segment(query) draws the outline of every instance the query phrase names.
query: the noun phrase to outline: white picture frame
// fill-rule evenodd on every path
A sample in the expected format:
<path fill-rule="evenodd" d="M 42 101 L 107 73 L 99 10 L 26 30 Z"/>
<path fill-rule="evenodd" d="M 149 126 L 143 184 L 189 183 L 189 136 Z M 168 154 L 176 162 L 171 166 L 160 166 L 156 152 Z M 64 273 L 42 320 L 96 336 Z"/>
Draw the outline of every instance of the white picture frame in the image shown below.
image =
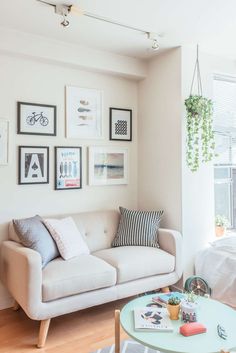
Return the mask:
<path fill-rule="evenodd" d="M 96 146 L 92 147 L 89 147 L 89 185 L 117 185 L 128 184 L 128 149 L 120 147 L 113 147 Z"/>
<path fill-rule="evenodd" d="M 9 161 L 9 121 L 5 119 L 0 119 L 0 166 L 4 166 L 8 165 Z"/>
<path fill-rule="evenodd" d="M 103 94 L 101 90 L 71 86 L 66 86 L 66 137 L 69 138 L 92 139 L 99 139 L 103 138 L 103 134 L 102 130 L 103 126 L 102 121 L 102 98 Z"/>

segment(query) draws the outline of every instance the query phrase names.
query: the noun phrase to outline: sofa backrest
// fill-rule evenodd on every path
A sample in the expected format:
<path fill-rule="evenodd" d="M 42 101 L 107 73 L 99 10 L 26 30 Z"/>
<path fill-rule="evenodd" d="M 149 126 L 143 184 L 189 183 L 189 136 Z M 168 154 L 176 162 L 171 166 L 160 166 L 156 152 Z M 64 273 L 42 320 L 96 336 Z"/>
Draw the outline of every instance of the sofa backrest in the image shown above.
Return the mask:
<path fill-rule="evenodd" d="M 97 251 L 111 247 L 111 243 L 117 231 L 118 226 L 119 222 L 120 216 L 119 212 L 115 210 L 106 210 L 104 211 L 86 212 L 82 213 L 61 215 L 54 215 L 46 218 L 61 218 L 71 216 L 76 224 L 80 232 L 85 239 L 91 252 Z M 20 242 L 18 237 L 14 229 L 12 222 L 10 222 L 9 227 L 9 239 L 18 242 Z"/>

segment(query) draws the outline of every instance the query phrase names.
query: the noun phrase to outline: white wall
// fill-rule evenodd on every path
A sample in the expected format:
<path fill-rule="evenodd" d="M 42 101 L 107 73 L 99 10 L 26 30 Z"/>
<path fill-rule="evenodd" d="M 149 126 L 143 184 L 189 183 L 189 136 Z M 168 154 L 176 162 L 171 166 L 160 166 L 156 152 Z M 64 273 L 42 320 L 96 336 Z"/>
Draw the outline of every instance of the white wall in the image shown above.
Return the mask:
<path fill-rule="evenodd" d="M 184 262 L 185 266 L 184 279 L 193 274 L 194 266 L 194 259 L 196 252 L 202 249 L 210 239 L 214 238 L 214 182 L 213 167 L 212 163 L 201 165 L 198 171 L 193 173 L 186 167 L 185 148 L 186 135 L 185 120 L 184 99 L 189 95 L 196 55 L 196 49 L 182 48 L 182 95 L 183 115 L 182 119 L 183 125 L 182 154 L 182 213 L 182 231 L 184 239 Z M 203 95 L 213 99 L 213 77 L 214 73 L 228 74 L 236 76 L 236 66 L 234 61 L 228 60 L 200 52 L 200 65 L 203 88 Z"/>
<path fill-rule="evenodd" d="M 66 66 L 54 65 L 6 55 L 0 55 L 0 118 L 8 119 L 11 125 L 10 132 L 10 164 L 5 167 L 0 167 L 0 241 L 7 238 L 7 223 L 13 218 L 28 217 L 36 214 L 45 215 L 103 209 L 113 209 L 121 205 L 132 208 L 137 206 L 137 86 L 136 82 L 113 76 L 91 72 L 72 69 Z M 103 126 L 104 140 L 82 140 L 65 138 L 65 85 L 71 85 L 101 89 L 104 93 Z M 87 145 L 99 145 L 126 146 L 129 151 L 129 184 L 125 186 L 87 186 Z M 16 104 L 17 100 L 22 101 L 57 105 L 58 112 L 57 116 L 58 128 L 56 137 L 16 135 Z M 75 146 L 83 146 L 83 188 L 79 190 L 54 191 L 54 156 L 53 149 L 54 145 Z M 46 185 L 17 185 L 18 156 L 17 145 L 45 145 L 50 146 L 50 183 Z M 109 141 L 109 107 L 131 108 L 133 112 L 133 142 L 125 142 Z M 10 305 L 9 295 L 0 284 L 0 309 Z"/>
<path fill-rule="evenodd" d="M 107 52 L 60 41 L 28 33 L 0 27 L 0 53 L 5 53 L 21 57 L 30 58 L 37 61 L 48 62 L 55 64 L 61 64 L 80 69 L 99 72 L 98 71 L 134 79 L 144 78 L 146 74 L 146 64 L 143 60 Z"/>
<path fill-rule="evenodd" d="M 139 158 L 138 169 L 138 202 L 139 208 L 150 209 L 164 209 L 165 213 L 162 226 L 176 229 L 182 231 L 184 248 L 183 254 L 184 268 L 184 280 L 194 273 L 194 260 L 196 252 L 202 249 L 214 235 L 214 190 L 213 167 L 211 163 L 201 166 L 198 172 L 193 173 L 186 167 L 185 146 L 186 137 L 185 112 L 184 101 L 189 95 L 196 54 L 196 50 L 188 48 L 177 48 L 162 54 L 150 61 L 148 66 L 147 77 L 139 83 L 139 107 L 138 154 Z M 211 98 L 213 87 L 213 73 L 219 73 L 236 75 L 236 64 L 232 61 L 200 53 L 200 62 L 204 95 Z"/>
<path fill-rule="evenodd" d="M 139 106 L 138 154 L 139 158 L 138 171 L 139 178 L 138 183 L 138 202 L 139 208 L 148 209 L 164 209 L 165 212 L 162 225 L 174 229 L 181 230 L 181 138 L 181 49 L 177 48 L 166 52 L 158 56 L 149 62 L 147 74 L 147 78 L 140 82 L 139 87 Z"/>

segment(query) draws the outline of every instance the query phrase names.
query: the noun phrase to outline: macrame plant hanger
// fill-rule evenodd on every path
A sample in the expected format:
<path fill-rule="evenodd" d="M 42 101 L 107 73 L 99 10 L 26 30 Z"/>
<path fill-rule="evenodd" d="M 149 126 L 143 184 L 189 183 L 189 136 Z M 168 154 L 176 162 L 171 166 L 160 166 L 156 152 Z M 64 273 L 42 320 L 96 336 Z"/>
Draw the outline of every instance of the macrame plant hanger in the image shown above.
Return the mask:
<path fill-rule="evenodd" d="M 196 79 L 197 82 L 197 92 L 199 96 L 202 96 L 202 88 L 201 75 L 200 71 L 199 56 L 199 47 L 197 44 L 197 53 L 195 65 L 194 70 L 192 81 L 190 92 L 190 97 L 193 93 L 194 83 Z"/>

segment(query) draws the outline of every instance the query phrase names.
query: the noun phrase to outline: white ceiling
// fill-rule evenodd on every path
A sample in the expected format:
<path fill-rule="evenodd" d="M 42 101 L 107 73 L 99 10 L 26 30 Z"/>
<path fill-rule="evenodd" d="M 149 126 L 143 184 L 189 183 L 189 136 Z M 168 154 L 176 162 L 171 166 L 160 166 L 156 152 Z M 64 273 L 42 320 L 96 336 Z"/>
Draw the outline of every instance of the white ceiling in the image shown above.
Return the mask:
<path fill-rule="evenodd" d="M 51 2 L 73 4 L 87 11 L 127 24 L 160 34 L 159 42 L 163 49 L 182 45 L 195 45 L 199 42 L 201 50 L 217 55 L 236 59 L 236 0 L 113 0 L 51 0 Z M 61 17 L 55 14 L 53 8 L 49 7 L 34 0 L 0 0 L 1 15 L 0 20 L 0 26 L 11 28 L 65 41 L 134 57 L 147 58 L 154 54 L 150 47 L 150 43 L 144 34 L 115 26 L 82 16 L 70 15 L 70 27 L 64 28 L 60 25 Z"/>

